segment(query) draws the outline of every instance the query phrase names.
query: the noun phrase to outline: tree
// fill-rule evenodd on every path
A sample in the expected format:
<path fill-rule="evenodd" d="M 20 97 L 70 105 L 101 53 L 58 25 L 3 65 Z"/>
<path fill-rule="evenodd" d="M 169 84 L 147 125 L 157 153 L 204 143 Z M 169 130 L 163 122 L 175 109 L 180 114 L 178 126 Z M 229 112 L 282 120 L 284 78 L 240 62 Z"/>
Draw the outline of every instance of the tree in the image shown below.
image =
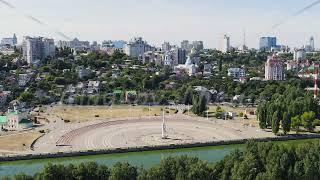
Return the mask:
<path fill-rule="evenodd" d="M 205 112 L 207 109 L 207 101 L 205 96 L 196 96 L 193 101 L 194 103 L 192 109 L 193 113 L 200 116 L 203 116 Z"/>
<path fill-rule="evenodd" d="M 205 111 L 208 109 L 207 106 L 207 100 L 205 96 L 201 96 L 199 104 L 199 113 L 200 115 L 204 115 Z"/>
<path fill-rule="evenodd" d="M 284 112 L 282 120 L 282 126 L 284 134 L 287 134 L 287 132 L 290 132 L 291 128 L 291 120 L 289 114 L 286 112 Z"/>
<path fill-rule="evenodd" d="M 275 135 L 276 134 L 279 132 L 280 121 L 278 117 L 279 112 L 278 111 L 274 112 L 274 113 L 272 117 L 272 131 Z"/>
<path fill-rule="evenodd" d="M 299 133 L 300 131 L 301 121 L 300 116 L 294 116 L 296 117 L 292 117 L 291 120 L 291 125 L 292 129 L 296 131 L 296 133 Z"/>
<path fill-rule="evenodd" d="M 224 112 L 224 111 L 221 106 L 217 106 L 216 108 L 216 112 L 219 113 L 220 112 Z"/>
<path fill-rule="evenodd" d="M 193 89 L 192 88 L 188 88 L 185 93 L 184 97 L 184 101 L 183 99 L 185 105 L 192 105 L 193 103 Z"/>
<path fill-rule="evenodd" d="M 219 71 L 222 72 L 223 68 L 223 62 L 221 58 L 218 62 Z"/>
<path fill-rule="evenodd" d="M 259 112 L 257 112 L 258 114 L 257 115 L 259 123 L 260 128 L 262 129 L 266 129 L 267 127 L 267 110 L 266 103 L 262 103 L 258 106 L 257 111 Z"/>
<path fill-rule="evenodd" d="M 199 96 L 198 95 L 194 95 L 193 100 L 192 112 L 197 115 L 199 114 Z"/>
<path fill-rule="evenodd" d="M 315 120 L 315 113 L 311 111 L 309 112 L 304 112 L 301 116 L 301 120 L 302 124 L 306 130 L 307 129 L 310 133 L 311 132 L 314 130 L 315 126 L 314 122 Z"/>
<path fill-rule="evenodd" d="M 112 180 L 136 180 L 137 178 L 137 168 L 132 166 L 128 163 L 122 163 L 118 162 L 120 163 L 116 163 L 111 170 L 110 177 L 109 179 Z"/>
<path fill-rule="evenodd" d="M 23 174 L 17 174 L 19 175 L 15 175 L 14 178 L 16 180 L 33 180 L 32 176 L 30 176 Z"/>
<path fill-rule="evenodd" d="M 104 165 L 100 165 L 97 169 L 97 172 L 96 173 L 99 180 L 103 180 L 108 179 L 110 175 L 110 171 L 108 167 Z"/>
<path fill-rule="evenodd" d="M 30 92 L 23 92 L 22 94 L 21 92 L 20 99 L 21 101 L 29 103 L 34 99 L 34 95 Z"/>

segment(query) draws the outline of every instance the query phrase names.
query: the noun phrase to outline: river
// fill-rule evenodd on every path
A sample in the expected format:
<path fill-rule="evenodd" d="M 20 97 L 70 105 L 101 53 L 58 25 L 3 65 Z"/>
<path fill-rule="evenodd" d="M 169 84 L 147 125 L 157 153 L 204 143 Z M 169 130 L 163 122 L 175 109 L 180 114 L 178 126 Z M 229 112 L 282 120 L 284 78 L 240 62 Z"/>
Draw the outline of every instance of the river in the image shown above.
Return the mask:
<path fill-rule="evenodd" d="M 104 164 L 110 166 L 117 162 L 121 162 L 126 161 L 133 165 L 140 166 L 147 168 L 159 164 L 162 158 L 170 156 L 180 156 L 182 155 L 195 156 L 203 160 L 213 163 L 223 159 L 228 154 L 236 149 L 243 149 L 246 145 L 240 144 L 238 145 L 214 146 L 207 147 L 191 148 L 168 150 L 151 151 L 141 152 L 128 153 L 110 154 L 103 155 L 83 156 L 79 157 L 59 158 L 52 159 L 30 160 L 7 162 L 0 163 L 0 177 L 9 176 L 20 173 L 24 173 L 30 175 L 32 175 L 42 170 L 45 165 L 49 163 L 58 164 L 62 164 L 66 165 L 71 163 L 78 164 L 84 162 L 96 162 L 100 164 Z M 301 144 L 307 142 L 317 141 L 317 139 L 307 140 L 296 140 L 281 142 L 277 142 L 277 143 L 293 145 L 291 144 Z"/>
<path fill-rule="evenodd" d="M 235 150 L 237 148 L 243 148 L 245 145 L 229 145 L 227 146 L 220 146 L 206 147 L 194 148 L 178 149 L 170 150 L 152 151 L 129 153 L 109 154 L 103 155 L 83 156 L 79 157 L 61 158 L 50 159 L 34 160 L 29 160 L 9 162 L 5 162 L 0 164 L 0 177 L 7 176 L 20 173 L 21 172 L 30 175 L 32 175 L 42 170 L 44 166 L 50 162 L 56 164 L 62 164 L 66 165 L 72 163 L 76 164 L 84 162 L 96 162 L 100 164 L 104 164 L 110 166 L 117 162 L 121 162 L 126 161 L 133 165 L 140 166 L 147 168 L 159 164 L 160 160 L 165 157 L 172 156 L 178 156 L 183 155 L 196 156 L 203 160 L 207 160 L 209 162 L 216 162 L 224 158 L 224 156 Z"/>

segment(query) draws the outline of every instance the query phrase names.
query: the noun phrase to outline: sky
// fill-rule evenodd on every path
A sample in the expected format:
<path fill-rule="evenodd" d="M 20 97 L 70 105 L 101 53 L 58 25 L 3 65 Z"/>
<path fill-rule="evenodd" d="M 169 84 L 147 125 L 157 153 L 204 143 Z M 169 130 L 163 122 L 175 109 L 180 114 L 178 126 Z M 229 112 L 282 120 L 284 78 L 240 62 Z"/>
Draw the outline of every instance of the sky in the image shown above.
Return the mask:
<path fill-rule="evenodd" d="M 9 37 L 15 32 L 19 39 L 26 35 L 50 37 L 59 40 L 63 38 L 54 31 L 60 31 L 72 38 L 77 37 L 81 40 L 97 41 L 108 40 L 129 40 L 136 36 L 141 36 L 150 44 L 160 46 L 165 40 L 179 45 L 182 40 L 202 40 L 207 48 L 221 48 L 223 35 L 226 34 L 230 36 L 232 46 L 236 47 L 243 44 L 244 29 L 246 33 L 246 43 L 251 48 L 258 48 L 259 36 L 277 36 L 279 44 L 297 47 L 304 45 L 310 37 L 314 35 L 316 46 L 320 39 L 318 33 L 320 29 L 320 4 L 296 17 L 290 16 L 316 0 L 6 0 L 15 6 L 16 10 L 0 4 L 0 38 Z M 46 23 L 46 27 L 25 17 L 25 15 L 31 15 Z M 272 26 L 285 19 L 289 20 L 283 25 L 273 30 Z"/>

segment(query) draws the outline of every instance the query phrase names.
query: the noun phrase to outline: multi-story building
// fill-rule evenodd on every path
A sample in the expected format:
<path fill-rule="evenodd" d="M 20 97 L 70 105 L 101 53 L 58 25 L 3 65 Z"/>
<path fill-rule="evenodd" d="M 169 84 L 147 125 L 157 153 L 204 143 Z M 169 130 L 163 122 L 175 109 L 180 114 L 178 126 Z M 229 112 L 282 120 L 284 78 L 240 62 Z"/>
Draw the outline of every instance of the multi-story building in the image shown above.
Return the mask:
<path fill-rule="evenodd" d="M 244 69 L 242 68 L 231 68 L 229 69 L 228 70 L 228 75 L 229 77 L 233 77 L 235 79 L 240 79 L 246 76 L 246 73 Z"/>
<path fill-rule="evenodd" d="M 310 50 L 313 51 L 315 51 L 315 46 L 314 37 L 310 37 L 309 44 L 311 48 Z"/>
<path fill-rule="evenodd" d="M 92 72 L 90 68 L 84 68 L 83 66 L 79 66 L 77 69 L 78 76 L 81 80 L 82 79 L 86 77 L 89 77 L 90 76 Z"/>
<path fill-rule="evenodd" d="M 204 46 L 203 41 L 193 41 L 192 43 L 192 47 L 196 49 L 198 51 L 205 49 L 204 48 Z"/>
<path fill-rule="evenodd" d="M 311 37 L 308 42 L 306 46 L 305 44 L 304 50 L 305 48 L 306 52 L 314 52 L 315 50 L 315 48 L 314 37 Z"/>
<path fill-rule="evenodd" d="M 270 80 L 279 81 L 284 80 L 284 65 L 282 61 L 274 54 L 274 55 L 268 57 L 268 59 L 266 63 L 265 64 L 265 80 Z"/>
<path fill-rule="evenodd" d="M 166 52 L 171 50 L 172 47 L 169 42 L 164 42 L 162 45 L 162 51 Z"/>
<path fill-rule="evenodd" d="M 115 46 L 112 41 L 102 41 L 101 47 L 100 50 L 105 52 L 109 54 L 111 54 L 116 50 Z"/>
<path fill-rule="evenodd" d="M 93 41 L 90 46 L 90 48 L 91 50 L 96 51 L 100 50 L 100 46 L 101 47 L 98 43 L 97 41 Z"/>
<path fill-rule="evenodd" d="M 57 43 L 57 47 L 60 48 L 67 48 L 65 47 L 71 48 L 71 44 L 70 41 L 63 41 L 59 40 Z"/>
<path fill-rule="evenodd" d="M 231 50 L 230 45 L 230 37 L 226 35 L 224 35 L 222 47 L 222 52 L 225 53 L 230 52 L 230 48 Z"/>
<path fill-rule="evenodd" d="M 275 37 L 261 37 L 260 40 L 260 50 L 263 51 L 270 51 L 272 47 L 276 47 L 277 45 L 277 38 Z"/>
<path fill-rule="evenodd" d="M 90 42 L 88 41 L 81 41 L 77 38 L 76 38 L 71 41 L 59 41 L 58 40 L 57 47 L 61 48 L 66 47 L 71 48 L 77 50 L 85 50 L 90 49 Z"/>
<path fill-rule="evenodd" d="M 190 49 L 190 45 L 188 40 L 183 40 L 181 43 L 181 48 L 187 51 L 191 50 Z"/>
<path fill-rule="evenodd" d="M 42 58 L 42 39 L 41 37 L 37 38 L 36 37 L 34 38 L 27 36 L 25 38 L 24 36 L 22 47 L 23 51 L 23 55 L 25 62 L 26 60 L 28 64 L 32 64 L 36 61 L 40 61 Z"/>
<path fill-rule="evenodd" d="M 44 38 L 42 41 L 43 47 L 43 53 L 42 51 L 43 55 L 42 54 L 43 58 L 50 57 L 54 57 L 55 55 L 55 44 L 53 39 Z"/>
<path fill-rule="evenodd" d="M 47 57 L 54 57 L 55 55 L 55 49 L 54 40 L 40 37 L 32 37 L 26 36 L 25 38 L 24 36 L 22 47 L 23 53 L 23 57 L 25 61 L 27 61 L 28 64 L 34 64 L 38 61 L 40 61 Z"/>
<path fill-rule="evenodd" d="M 123 49 L 125 45 L 127 42 L 122 40 L 114 40 L 116 41 L 112 41 L 112 42 L 114 45 L 116 49 Z"/>
<path fill-rule="evenodd" d="M 181 47 L 182 49 L 187 51 L 187 53 L 190 53 L 193 48 L 198 51 L 203 50 L 204 48 L 204 46 L 203 41 L 194 41 L 190 44 L 188 40 L 183 40 L 181 43 Z"/>
<path fill-rule="evenodd" d="M 125 45 L 124 50 L 125 54 L 132 57 L 142 57 L 142 55 L 146 52 L 155 50 L 155 48 L 151 46 L 145 41 L 140 37 L 136 38 L 135 38 L 131 41 Z"/>
<path fill-rule="evenodd" d="M 4 45 L 14 46 L 17 45 L 17 38 L 15 33 L 14 36 L 11 38 L 4 38 L 1 40 L 1 44 Z"/>
<path fill-rule="evenodd" d="M 15 53 L 14 47 L 13 47 L 9 45 L 0 45 L 0 53 L 6 55 L 11 55 Z"/>
<path fill-rule="evenodd" d="M 100 81 L 89 81 L 87 87 L 87 93 L 91 94 L 96 93 L 98 93 L 100 90 L 100 85 L 101 85 Z"/>
<path fill-rule="evenodd" d="M 174 61 L 172 55 L 172 53 L 168 51 L 164 53 L 164 66 L 168 66 L 172 67 L 174 65 Z"/>
<path fill-rule="evenodd" d="M 3 127 L 8 130 L 13 131 L 27 129 L 32 127 L 33 126 L 33 122 L 28 118 L 28 112 L 26 111 L 20 111 L 15 108 L 13 111 L 9 111 L 6 115 L 6 123 Z"/>
<path fill-rule="evenodd" d="M 303 48 L 299 49 L 294 49 L 294 61 L 302 61 L 306 59 L 306 50 Z"/>
<path fill-rule="evenodd" d="M 155 63 L 157 65 L 163 65 L 164 57 L 164 55 L 162 51 L 147 51 L 149 52 L 145 52 L 142 56 L 143 63 Z"/>
<path fill-rule="evenodd" d="M 19 74 L 18 81 L 18 85 L 21 87 L 25 87 L 30 80 L 30 75 L 26 74 Z"/>
<path fill-rule="evenodd" d="M 184 64 L 186 63 L 187 55 L 187 51 L 181 48 L 176 47 L 172 49 L 173 58 L 174 62 L 174 65 L 180 64 Z"/>

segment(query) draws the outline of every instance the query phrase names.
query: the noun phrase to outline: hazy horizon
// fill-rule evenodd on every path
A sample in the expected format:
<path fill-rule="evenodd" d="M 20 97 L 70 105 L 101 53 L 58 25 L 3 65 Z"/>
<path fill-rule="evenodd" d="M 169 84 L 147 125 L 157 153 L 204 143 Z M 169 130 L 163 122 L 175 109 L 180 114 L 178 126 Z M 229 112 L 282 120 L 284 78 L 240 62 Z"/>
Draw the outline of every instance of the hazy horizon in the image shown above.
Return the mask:
<path fill-rule="evenodd" d="M 96 41 L 100 42 L 103 40 L 125 40 L 127 41 L 136 36 L 140 36 L 153 45 L 160 46 L 165 40 L 178 45 L 183 40 L 202 40 L 207 48 L 220 48 L 222 39 L 224 34 L 231 36 L 231 45 L 237 47 L 243 43 L 243 29 L 246 29 L 246 40 L 248 46 L 254 48 L 258 47 L 259 36 L 277 36 L 279 44 L 289 45 L 295 47 L 304 45 L 311 36 L 315 36 L 316 48 L 319 37 L 316 30 L 320 27 L 316 22 L 317 17 L 320 17 L 319 6 L 313 7 L 299 16 L 292 18 L 285 24 L 272 31 L 272 26 L 280 21 L 289 17 L 295 12 L 308 5 L 316 1 L 314 0 L 285 0 L 275 3 L 268 1 L 246 0 L 241 1 L 233 0 L 200 0 L 196 2 L 191 0 L 130 0 L 106 1 L 98 0 L 94 1 L 84 0 L 79 0 L 76 2 L 57 0 L 53 1 L 33 0 L 24 1 L 20 0 L 6 0 L 17 8 L 16 10 L 7 7 L 0 3 L 0 15 L 1 19 L 0 24 L 0 38 L 9 37 L 16 33 L 20 42 L 23 35 L 51 37 L 57 40 L 63 39 L 51 29 L 60 31 L 72 38 L 77 37 L 81 40 Z M 43 26 L 25 17 L 25 15 L 32 15 L 49 25 Z"/>

